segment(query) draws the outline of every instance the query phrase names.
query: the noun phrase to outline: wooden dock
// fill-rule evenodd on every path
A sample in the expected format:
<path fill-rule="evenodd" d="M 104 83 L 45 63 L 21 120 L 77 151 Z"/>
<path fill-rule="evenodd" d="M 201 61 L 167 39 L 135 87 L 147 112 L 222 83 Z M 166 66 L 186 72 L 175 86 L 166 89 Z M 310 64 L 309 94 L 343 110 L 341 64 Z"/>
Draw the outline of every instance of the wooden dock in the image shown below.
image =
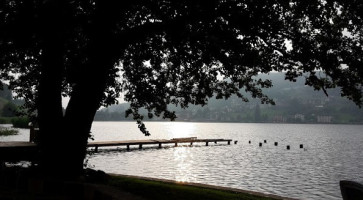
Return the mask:
<path fill-rule="evenodd" d="M 25 160 L 34 160 L 36 156 L 37 152 L 37 148 L 36 144 L 29 142 L 0 142 L 0 165 L 2 161 L 4 161 L 13 162 Z"/>
<path fill-rule="evenodd" d="M 226 142 L 229 146 L 232 140 L 233 139 L 197 139 L 196 137 L 192 137 L 190 138 L 174 138 L 169 140 L 165 139 L 145 140 L 138 140 L 118 141 L 114 141 L 96 142 L 92 142 L 88 143 L 88 147 L 94 147 L 96 152 L 98 151 L 98 147 L 122 146 L 126 146 L 128 151 L 129 149 L 130 151 L 130 146 L 138 146 L 140 150 L 145 145 L 158 145 L 159 148 L 161 148 L 163 144 L 174 144 L 175 148 L 180 143 L 190 143 L 190 145 L 193 145 L 193 143 L 203 143 L 207 146 L 212 142 L 216 144 L 219 142 Z"/>
<path fill-rule="evenodd" d="M 142 149 L 146 145 L 158 145 L 159 148 L 161 148 L 163 144 L 174 144 L 175 147 L 182 143 L 189 143 L 191 146 L 194 143 L 205 143 L 206 147 L 211 143 L 216 143 L 226 142 L 229 146 L 233 139 L 198 139 L 195 137 L 190 137 L 188 138 L 181 138 L 165 139 L 143 140 L 137 140 L 115 141 L 111 141 L 89 142 L 87 147 L 93 147 L 95 152 L 97 152 L 99 147 L 111 147 L 126 146 L 127 150 L 130 150 L 130 146 L 138 146 L 139 149 Z M 0 162 L 5 161 L 33 160 L 37 153 L 37 145 L 31 142 L 0 142 Z M 237 141 L 234 142 L 236 145 Z"/>

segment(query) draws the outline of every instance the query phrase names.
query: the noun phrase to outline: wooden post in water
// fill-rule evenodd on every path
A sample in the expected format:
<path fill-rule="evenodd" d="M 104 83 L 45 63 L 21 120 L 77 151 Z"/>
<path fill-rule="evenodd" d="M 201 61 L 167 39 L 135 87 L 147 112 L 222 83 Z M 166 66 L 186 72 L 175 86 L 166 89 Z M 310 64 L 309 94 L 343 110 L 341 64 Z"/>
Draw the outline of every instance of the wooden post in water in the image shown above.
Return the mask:
<path fill-rule="evenodd" d="M 162 146 L 162 143 L 159 143 L 159 148 L 163 147 Z"/>
<path fill-rule="evenodd" d="M 139 144 L 139 149 L 142 149 L 142 144 Z"/>
<path fill-rule="evenodd" d="M 262 147 L 262 142 L 261 143 L 260 141 L 259 146 Z"/>
<path fill-rule="evenodd" d="M 235 142 L 234 140 L 234 144 L 237 144 L 238 143 L 237 139 Z"/>
<path fill-rule="evenodd" d="M 267 140 L 264 140 L 264 143 L 267 143 Z"/>
<path fill-rule="evenodd" d="M 230 145 L 230 141 L 228 141 L 228 145 Z"/>
<path fill-rule="evenodd" d="M 303 148 L 303 144 L 300 144 L 300 148 Z"/>
<path fill-rule="evenodd" d="M 193 142 L 191 142 L 190 145 L 191 147 L 193 144 Z"/>
<path fill-rule="evenodd" d="M 131 150 L 130 149 L 130 145 L 127 145 L 127 151 Z"/>
<path fill-rule="evenodd" d="M 290 145 L 287 145 L 287 150 L 290 150 Z"/>
<path fill-rule="evenodd" d="M 216 141 L 213 143 L 217 144 L 217 141 Z"/>
<path fill-rule="evenodd" d="M 249 140 L 249 144 L 251 144 L 251 140 Z"/>
<path fill-rule="evenodd" d="M 178 145 L 176 141 L 175 143 L 175 147 L 179 146 Z"/>
<path fill-rule="evenodd" d="M 274 145 L 277 146 L 278 146 L 278 142 L 275 142 Z"/>
<path fill-rule="evenodd" d="M 208 146 L 208 142 L 206 142 L 206 146 Z"/>
<path fill-rule="evenodd" d="M 98 146 L 95 146 L 95 151 L 97 154 L 98 150 Z"/>

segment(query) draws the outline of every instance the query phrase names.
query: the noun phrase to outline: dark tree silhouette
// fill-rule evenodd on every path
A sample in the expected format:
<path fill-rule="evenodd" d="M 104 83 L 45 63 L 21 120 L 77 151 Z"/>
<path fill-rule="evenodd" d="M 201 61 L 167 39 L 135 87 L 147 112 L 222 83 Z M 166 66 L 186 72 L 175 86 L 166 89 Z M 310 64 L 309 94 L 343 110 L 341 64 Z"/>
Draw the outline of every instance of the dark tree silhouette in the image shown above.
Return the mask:
<path fill-rule="evenodd" d="M 306 72 L 306 84 L 324 92 L 329 88 L 341 86 L 341 94 L 352 100 L 358 105 L 362 105 L 362 21 L 363 6 L 361 1 L 285 0 L 258 1 L 238 0 L 180 0 L 176 1 L 142 0 L 109 1 L 95 0 L 84 1 L 78 0 L 3 0 L 0 9 L 0 49 L 1 79 L 8 80 L 12 88 L 18 96 L 25 99 L 29 111 L 36 115 L 40 129 L 39 145 L 41 158 L 40 165 L 47 172 L 55 171 L 62 176 L 78 176 L 82 171 L 87 141 L 95 113 L 100 106 L 115 103 L 121 92 L 125 92 L 124 99 L 132 104 L 126 114 L 132 114 L 144 134 L 149 134 L 142 123 L 143 116 L 138 114 L 138 109 L 144 107 L 149 111 L 148 117 L 157 116 L 174 119 L 176 114 L 167 110 L 167 104 L 174 104 L 183 108 L 191 104 L 206 104 L 209 97 L 227 98 L 234 94 L 238 96 L 244 101 L 249 100 L 238 91 L 242 89 L 264 103 L 274 103 L 260 90 L 271 86 L 272 82 L 252 79 L 259 73 L 267 73 L 273 71 L 286 71 L 286 79 L 292 80 Z M 71 96 L 64 115 L 62 111 L 61 96 Z"/>

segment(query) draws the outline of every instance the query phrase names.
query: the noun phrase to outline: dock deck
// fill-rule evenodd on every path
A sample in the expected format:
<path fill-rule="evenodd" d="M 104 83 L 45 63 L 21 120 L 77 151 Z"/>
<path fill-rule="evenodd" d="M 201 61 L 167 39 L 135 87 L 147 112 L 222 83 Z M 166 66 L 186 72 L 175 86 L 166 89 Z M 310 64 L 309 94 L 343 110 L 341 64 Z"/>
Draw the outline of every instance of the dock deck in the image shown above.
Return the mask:
<path fill-rule="evenodd" d="M 92 142 L 88 143 L 88 147 L 94 147 L 96 152 L 98 151 L 98 147 L 120 146 L 126 146 L 129 151 L 131 145 L 138 145 L 140 150 L 141 148 L 142 150 L 143 145 L 158 145 L 159 148 L 161 148 L 163 143 L 164 144 L 173 144 L 178 147 L 178 143 L 190 143 L 190 145 L 193 145 L 193 143 L 205 143 L 207 147 L 211 142 L 217 143 L 220 142 L 226 142 L 229 146 L 232 140 L 233 139 L 198 139 L 194 137 L 192 138 L 174 138 L 169 140 L 165 139 L 144 140 L 137 140 L 117 141 L 96 142 Z"/>

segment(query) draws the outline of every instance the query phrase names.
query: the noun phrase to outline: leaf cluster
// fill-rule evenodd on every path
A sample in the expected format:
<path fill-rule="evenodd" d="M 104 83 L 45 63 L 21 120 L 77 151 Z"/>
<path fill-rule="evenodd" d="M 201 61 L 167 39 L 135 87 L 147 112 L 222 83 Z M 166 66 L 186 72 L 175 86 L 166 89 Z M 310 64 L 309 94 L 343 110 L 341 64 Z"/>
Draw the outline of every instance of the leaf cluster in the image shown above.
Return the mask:
<path fill-rule="evenodd" d="M 105 91 L 100 104 L 105 106 L 115 103 L 123 91 L 125 100 L 131 103 L 126 115 L 132 114 L 145 134 L 149 134 L 142 123 L 143 116 L 137 111 L 141 108 L 147 108 L 149 119 L 154 116 L 175 119 L 175 113 L 168 110 L 167 104 L 174 104 L 184 109 L 190 104 L 205 105 L 212 96 L 227 99 L 232 95 L 236 95 L 244 101 L 250 100 L 240 92 L 241 89 L 265 103 L 274 103 L 261 89 L 272 87 L 272 82 L 268 80 L 254 79 L 259 73 L 268 73 L 272 71 L 286 72 L 286 79 L 294 81 L 300 76 L 305 76 L 306 84 L 326 93 L 327 89 L 335 87 L 342 87 L 341 94 L 355 102 L 358 106 L 362 106 L 362 59 L 363 53 L 362 44 L 363 22 L 362 15 L 363 3 L 359 1 L 346 1 L 340 0 L 328 1 L 314 0 L 310 1 L 290 0 L 257 1 L 241 0 L 193 0 L 170 1 L 166 0 L 126 1 L 71 1 L 5 0 L 0 9 L 0 79 L 8 80 L 12 88 L 20 98 L 25 99 L 30 112 L 36 112 L 37 107 L 36 102 L 40 76 L 42 72 L 41 58 L 44 41 L 56 30 L 58 37 L 62 39 L 63 65 L 62 76 L 62 95 L 68 96 L 86 79 L 103 79 L 101 86 Z M 47 13 L 47 4 L 56 4 L 56 13 Z M 56 21 L 49 21 L 42 16 L 53 16 Z"/>

